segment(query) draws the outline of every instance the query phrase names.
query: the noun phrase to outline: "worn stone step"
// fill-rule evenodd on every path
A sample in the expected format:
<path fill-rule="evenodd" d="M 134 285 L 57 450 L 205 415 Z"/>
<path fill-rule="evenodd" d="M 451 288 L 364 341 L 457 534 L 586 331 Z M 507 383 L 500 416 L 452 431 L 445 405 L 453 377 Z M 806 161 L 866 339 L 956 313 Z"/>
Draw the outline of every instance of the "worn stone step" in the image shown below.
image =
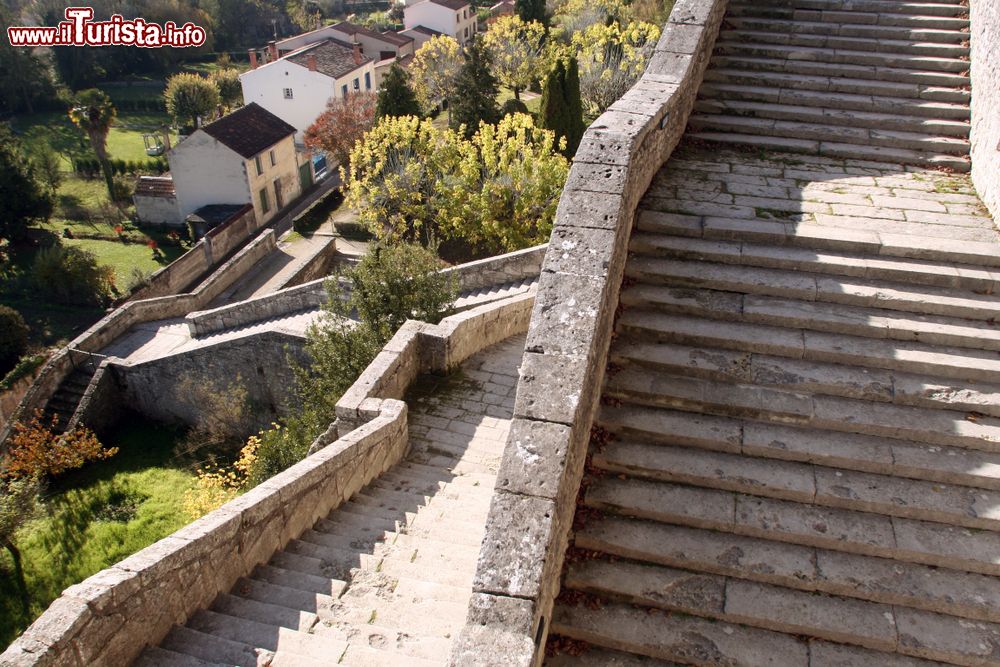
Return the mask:
<path fill-rule="evenodd" d="M 586 646 L 583 651 L 579 653 L 575 650 L 571 653 L 565 652 L 558 652 L 554 654 L 547 654 L 544 664 L 550 667 L 679 667 L 678 663 L 663 661 L 627 653 L 590 646 Z M 552 650 L 561 651 L 556 634 L 550 633 L 550 645 L 554 644 L 557 648 Z"/>
<path fill-rule="evenodd" d="M 431 527 L 427 525 L 443 516 L 462 516 L 462 519 L 448 519 L 450 525 L 457 529 L 473 529 L 484 524 L 479 519 L 465 520 L 465 511 L 463 506 L 459 503 L 444 502 L 423 507 L 418 511 L 403 511 L 381 506 L 379 504 L 361 505 L 352 502 L 344 505 L 337 511 L 346 511 L 350 509 L 347 505 L 352 505 L 365 515 L 384 521 L 397 521 L 399 527 L 406 526 Z"/>
<path fill-rule="evenodd" d="M 900 258 L 878 258 L 845 252 L 807 249 L 789 246 L 773 246 L 735 241 L 709 240 L 676 236 L 646 229 L 669 231 L 669 215 L 645 210 L 639 216 L 637 227 L 630 239 L 629 250 L 638 255 L 797 271 L 818 274 L 837 275 L 859 279 L 959 289 L 966 292 L 965 297 L 988 296 L 1000 290 L 996 275 L 983 268 Z"/>
<path fill-rule="evenodd" d="M 322 546 L 334 547 L 345 551 L 356 550 L 376 555 L 385 555 L 389 550 L 410 549 L 424 548 L 440 552 L 449 551 L 474 557 L 478 556 L 479 544 L 461 544 L 439 540 L 419 534 L 415 535 L 404 533 L 388 533 L 383 540 L 373 543 L 365 541 L 360 542 L 344 535 L 333 535 L 326 533 L 314 531 L 306 531 L 298 539 Z"/>
<path fill-rule="evenodd" d="M 350 644 L 344 654 L 339 664 L 355 667 L 410 667 L 432 667 L 447 664 L 447 654 L 439 660 L 433 660 L 406 655 L 400 655 L 392 652 L 358 644 Z"/>
<path fill-rule="evenodd" d="M 268 584 L 319 596 L 335 598 L 339 596 L 347 584 L 343 581 L 282 568 L 270 564 L 258 566 L 252 574 L 252 578 Z"/>
<path fill-rule="evenodd" d="M 191 655 L 166 650 L 159 647 L 151 646 L 145 648 L 136 661 L 132 663 L 134 667 L 224 667 L 224 663 L 203 660 Z"/>
<path fill-rule="evenodd" d="M 971 126 L 967 121 L 843 109 L 750 100 L 724 98 L 697 100 L 692 129 L 712 128 L 719 129 L 728 122 L 725 118 L 766 119 L 790 122 L 800 125 L 807 122 L 814 125 L 841 126 L 854 130 L 854 134 L 860 139 L 864 138 L 866 129 L 869 140 L 888 142 L 883 145 L 929 150 L 927 142 L 904 145 L 900 143 L 888 143 L 896 134 L 886 134 L 885 130 L 913 134 L 929 138 L 940 137 L 944 139 L 968 139 Z M 820 133 L 805 126 L 796 136 L 803 139 L 823 139 L 843 136 L 844 130 L 831 130 L 826 133 Z M 772 124 L 763 128 L 782 137 L 785 130 L 800 128 L 790 125 Z M 713 125 L 714 116 L 721 116 L 717 119 L 721 125 Z M 734 127 L 735 131 L 745 131 L 744 126 Z M 951 146 L 946 140 L 940 144 L 947 148 Z M 769 96 L 778 99 L 780 95 Z"/>
<path fill-rule="evenodd" d="M 743 8 L 755 12 L 777 12 L 790 10 L 795 12 L 798 18 L 808 20 L 815 17 L 818 12 L 824 20 L 843 22 L 848 19 L 873 24 L 878 23 L 881 16 L 887 14 L 911 15 L 926 19 L 941 17 L 960 17 L 968 13 L 967 8 L 956 2 L 925 3 L 921 2 L 892 2 L 885 0 L 868 0 L 864 2 L 856 0 L 848 4 L 834 0 L 802 0 L 800 1 L 769 4 L 756 2 L 743 2 L 730 6 L 731 11 L 736 8 Z"/>
<path fill-rule="evenodd" d="M 977 620 L 996 622 L 1000 619 L 1000 605 L 996 604 L 1000 581 L 990 576 L 822 549 L 720 532 L 608 515 L 590 520 L 575 535 L 575 545 L 580 548 L 644 562 L 772 584 L 809 592 L 816 591 L 891 605 L 910 607 Z"/>
<path fill-rule="evenodd" d="M 488 478 L 495 478 L 495 475 L 480 473 L 469 472 L 457 474 L 447 469 L 436 466 L 425 465 L 409 458 L 385 472 L 384 479 L 389 480 L 407 479 L 411 476 L 415 479 L 422 479 L 443 480 L 449 483 L 454 482 L 462 483 L 479 481 L 481 483 Z"/>
<path fill-rule="evenodd" d="M 379 556 L 351 549 L 342 549 L 313 543 L 298 539 L 289 542 L 286 546 L 283 553 L 289 555 L 311 558 L 322 562 L 322 571 L 332 578 L 348 580 L 352 569 L 357 568 L 375 568 L 380 560 Z"/>
<path fill-rule="evenodd" d="M 230 593 L 244 598 L 279 606 L 289 609 L 314 614 L 322 618 L 324 613 L 328 611 L 336 600 L 335 596 L 321 594 L 281 585 L 257 578 L 241 578 Z M 255 573 L 255 577 L 260 573 Z"/>
<path fill-rule="evenodd" d="M 796 463 L 752 456 L 629 441 L 607 443 L 603 451 L 593 455 L 596 468 L 653 479 L 832 507 L 938 522 L 986 530 L 1000 530 L 1000 495 L 996 491 L 845 470 L 806 463 Z"/>
<path fill-rule="evenodd" d="M 265 624 L 303 632 L 307 632 L 317 622 L 317 616 L 314 612 L 294 609 L 284 606 L 237 595 L 223 593 L 219 595 L 213 603 L 211 609 L 216 612 Z"/>
<path fill-rule="evenodd" d="M 947 168 L 962 174 L 970 170 L 970 162 L 965 156 L 922 152 L 910 149 L 795 138 L 752 134 L 739 132 L 698 131 L 687 134 L 690 139 L 706 142 L 745 145 L 778 151 L 837 157 L 846 159 L 918 165 L 936 168 Z"/>
<path fill-rule="evenodd" d="M 342 504 L 334 510 L 325 518 L 318 520 L 313 528 L 319 530 L 355 535 L 359 538 L 380 539 L 383 532 L 396 530 L 399 525 L 398 521 L 360 513 L 361 508 L 356 505 L 346 506 Z"/>
<path fill-rule="evenodd" d="M 702 415 L 646 406 L 627 405 L 617 406 L 602 406 L 599 423 L 620 438 L 691 447 L 791 461 L 814 463 L 837 468 L 994 490 L 1000 490 L 1000 454 L 970 449 L 921 444 L 903 440 L 784 425 L 745 421 L 710 415 Z"/>
<path fill-rule="evenodd" d="M 409 473 L 399 473 L 392 475 L 387 473 L 373 481 L 368 487 L 373 488 L 381 488 L 401 492 L 430 495 L 443 491 L 447 493 L 455 493 L 482 487 L 490 488 L 495 481 L 492 476 L 484 475 L 465 475 L 454 477 L 447 475 L 441 475 L 432 477 Z"/>
<path fill-rule="evenodd" d="M 724 491 L 636 479 L 601 478 L 592 481 L 586 493 L 585 504 L 589 507 L 621 515 L 778 541 L 862 555 L 873 556 L 996 576 L 1000 571 L 995 555 L 1000 547 L 1000 534 L 987 530 L 977 530 L 937 523 L 813 505 Z"/>
<path fill-rule="evenodd" d="M 371 647 L 394 656 L 405 656 L 420 660 L 434 660 L 447 655 L 450 649 L 451 638 L 409 634 L 401 629 L 382 625 L 377 620 L 372 623 L 353 624 L 339 621 L 319 624 L 314 631 L 318 634 L 329 634 L 342 637 L 350 645 L 358 645 Z"/>
<path fill-rule="evenodd" d="M 963 72 L 947 72 L 891 67 L 879 67 L 868 65 L 852 65 L 845 63 L 833 63 L 805 60 L 788 60 L 781 54 L 769 57 L 765 56 L 729 55 L 714 53 L 711 62 L 711 68 L 737 69 L 748 72 L 759 71 L 796 75 L 836 77 L 840 76 L 847 80 L 863 79 L 871 81 L 880 81 L 915 84 L 923 86 L 940 86 L 957 89 L 971 84 L 968 75 Z"/>
<path fill-rule="evenodd" d="M 421 493 L 415 493 L 368 487 L 352 497 L 352 501 L 367 507 L 377 507 L 383 510 L 418 512 L 424 509 L 445 511 L 460 508 L 471 520 L 478 517 L 481 512 L 484 519 L 489 507 L 490 493 L 485 489 L 476 489 L 459 491 L 451 490 L 442 490 L 432 496 Z"/>
<path fill-rule="evenodd" d="M 777 31 L 778 33 L 804 35 L 826 35 L 834 37 L 859 38 L 878 40 L 900 40 L 910 42 L 917 42 L 951 44 L 960 44 L 970 38 L 968 33 L 958 29 L 940 29 L 927 26 L 897 26 L 866 23 L 852 23 L 841 21 L 815 21 L 767 18 L 756 18 L 748 16 L 727 16 L 724 23 L 725 27 L 729 29 L 756 31 Z"/>
<path fill-rule="evenodd" d="M 475 570 L 475 563 L 463 570 L 447 569 L 435 566 L 444 562 L 425 558 L 422 562 L 411 562 L 407 559 L 395 558 L 386 558 L 382 563 L 380 571 L 394 577 L 403 577 L 433 584 L 442 584 L 447 586 L 470 590 Z"/>
<path fill-rule="evenodd" d="M 241 667 L 257 667 L 259 661 L 264 662 L 273 657 L 273 652 L 265 650 L 255 649 L 252 645 L 242 642 L 228 639 L 182 626 L 174 626 L 160 644 L 160 648 L 177 653 L 189 655 L 209 663 L 219 663 Z"/>
<path fill-rule="evenodd" d="M 876 53 L 846 49 L 816 48 L 790 45 L 751 43 L 721 40 L 716 42 L 713 53 L 723 55 L 774 58 L 793 60 L 815 61 L 834 64 L 855 65 L 955 73 L 965 73 L 969 68 L 969 62 L 958 58 L 902 54 Z"/>
<path fill-rule="evenodd" d="M 205 610 L 199 610 L 188 620 L 187 627 L 198 631 L 274 652 L 280 651 L 298 656 L 335 663 L 346 647 L 346 643 L 331 638 L 315 635 Z"/>
<path fill-rule="evenodd" d="M 334 623 L 363 628 L 367 625 L 376 625 L 394 630 L 407 637 L 449 638 L 463 628 L 468 604 L 431 599 L 417 600 L 403 600 L 385 591 L 365 595 L 342 599 L 343 604 L 333 610 L 331 619 Z"/>
<path fill-rule="evenodd" d="M 809 661 L 809 647 L 805 641 L 785 634 L 685 615 L 650 614 L 648 610 L 621 603 L 609 603 L 592 608 L 584 604 L 572 605 L 558 601 L 554 609 L 550 633 L 585 641 L 597 647 L 614 649 L 659 659 L 676 661 L 683 664 L 697 664 L 768 665 L 772 667 L 805 667 Z"/>
<path fill-rule="evenodd" d="M 739 42 L 856 51 L 890 54 L 909 54 L 945 58 L 959 58 L 968 57 L 969 51 L 968 45 L 936 41 L 923 41 L 912 39 L 897 39 L 886 37 L 873 38 L 856 35 L 832 35 L 798 30 L 799 22 L 791 24 L 796 27 L 794 32 L 777 32 L 774 27 L 769 26 L 753 29 L 745 27 L 728 27 L 720 31 L 719 39 L 728 42 Z M 838 25 L 828 23 L 820 25 Z"/>

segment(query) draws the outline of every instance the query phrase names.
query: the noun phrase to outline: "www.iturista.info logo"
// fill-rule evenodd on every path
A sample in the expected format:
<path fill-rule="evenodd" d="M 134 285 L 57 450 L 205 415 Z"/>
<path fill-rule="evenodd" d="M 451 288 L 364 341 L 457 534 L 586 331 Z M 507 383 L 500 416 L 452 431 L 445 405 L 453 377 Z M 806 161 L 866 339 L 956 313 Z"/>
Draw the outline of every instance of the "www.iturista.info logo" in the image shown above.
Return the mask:
<path fill-rule="evenodd" d="M 8 42 L 13 46 L 35 47 L 44 46 L 134 46 L 147 48 L 170 47 L 196 47 L 204 44 L 207 32 L 201 27 L 190 22 L 178 27 L 172 20 L 162 24 L 150 23 L 141 18 L 125 19 L 116 13 L 107 21 L 92 21 L 95 11 L 90 7 L 67 7 L 64 14 L 66 19 L 54 27 L 7 27 Z"/>

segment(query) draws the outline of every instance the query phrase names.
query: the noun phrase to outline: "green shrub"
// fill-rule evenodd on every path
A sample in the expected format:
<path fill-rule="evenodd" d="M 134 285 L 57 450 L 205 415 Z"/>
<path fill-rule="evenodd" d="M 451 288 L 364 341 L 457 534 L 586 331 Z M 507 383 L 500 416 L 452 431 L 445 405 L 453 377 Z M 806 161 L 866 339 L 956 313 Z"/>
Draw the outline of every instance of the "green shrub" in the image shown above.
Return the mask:
<path fill-rule="evenodd" d="M 501 116 L 508 116 L 517 113 L 530 114 L 529 110 L 524 102 L 515 98 L 511 98 L 504 103 L 501 109 Z"/>
<path fill-rule="evenodd" d="M 9 307 L 0 305 L 0 374 L 4 374 L 14 366 L 27 347 L 29 329 L 23 318 L 19 312 Z"/>
<path fill-rule="evenodd" d="M 134 193 L 135 181 L 134 176 L 123 174 L 118 174 L 113 177 L 112 189 L 114 202 L 130 202 Z"/>
<path fill-rule="evenodd" d="M 46 355 L 42 354 L 28 356 L 22 357 L 17 363 L 0 381 L 0 390 L 7 390 L 14 386 L 17 381 L 27 376 L 44 363 L 46 359 Z"/>
<path fill-rule="evenodd" d="M 96 256 L 91 252 L 72 246 L 67 247 L 58 244 L 42 250 L 36 255 L 32 272 L 33 279 L 36 285 L 43 294 L 59 302 L 71 304 L 84 303 L 94 305 L 104 305 L 112 292 L 114 272 L 111 267 L 98 264 Z"/>

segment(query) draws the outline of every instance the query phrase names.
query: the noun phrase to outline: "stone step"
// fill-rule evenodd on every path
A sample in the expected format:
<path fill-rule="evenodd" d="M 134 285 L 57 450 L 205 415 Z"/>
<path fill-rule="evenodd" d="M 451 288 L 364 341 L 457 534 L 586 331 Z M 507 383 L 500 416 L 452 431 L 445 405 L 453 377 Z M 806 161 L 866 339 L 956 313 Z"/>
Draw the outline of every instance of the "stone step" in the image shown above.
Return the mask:
<path fill-rule="evenodd" d="M 706 114 L 729 114 L 751 117 L 814 123 L 851 126 L 850 120 L 854 119 L 857 127 L 900 131 L 958 137 L 967 137 L 970 129 L 968 108 L 956 104 L 900 98 L 893 98 L 802 90 L 793 91 L 757 86 L 706 83 L 700 90 L 701 98 L 696 105 L 696 111 Z"/>
<path fill-rule="evenodd" d="M 1000 530 L 1000 492 L 845 470 L 814 465 L 705 450 L 628 441 L 607 443 L 603 451 L 594 455 L 594 466 L 608 471 L 652 479 L 831 507 L 937 522 L 986 530 Z"/>
<path fill-rule="evenodd" d="M 337 598 L 331 595 L 326 595 L 281 585 L 257 578 L 260 572 L 256 572 L 253 578 L 241 578 L 232 590 L 232 594 L 245 598 L 283 607 L 292 610 L 311 613 L 321 617 L 331 608 Z"/>
<path fill-rule="evenodd" d="M 892 130 L 870 129 L 864 126 L 864 119 L 859 119 L 859 126 L 852 127 L 826 122 L 804 122 L 785 120 L 775 120 L 768 117 L 729 115 L 724 110 L 719 113 L 694 113 L 689 119 L 689 127 L 697 133 L 728 132 L 743 134 L 793 138 L 821 142 L 820 151 L 823 143 L 857 144 L 869 147 L 880 147 L 930 153 L 965 155 L 970 151 L 968 139 L 952 136 L 940 136 Z M 733 109 L 734 114 L 740 113 L 740 109 Z M 723 107 L 725 103 L 716 104 Z"/>
<path fill-rule="evenodd" d="M 825 21 L 787 20 L 768 18 L 756 18 L 748 16 L 726 16 L 725 28 L 748 31 L 774 31 L 788 35 L 822 35 L 845 38 L 860 38 L 876 40 L 900 40 L 910 42 L 916 42 L 950 44 L 960 44 L 970 38 L 968 33 L 958 29 L 941 29 L 928 26 L 897 26 L 866 23 L 853 23 L 838 21 Z"/>
<path fill-rule="evenodd" d="M 1000 298 L 989 294 L 977 294 L 971 291 L 833 275 L 815 274 L 810 271 L 763 267 L 711 262 L 705 257 L 692 260 L 647 256 L 637 253 L 626 267 L 626 275 L 640 282 L 622 291 L 622 302 L 629 307 L 649 307 L 684 308 L 686 301 L 704 305 L 701 310 L 706 313 L 727 309 L 742 312 L 750 319 L 757 318 L 756 308 L 776 307 L 779 299 L 809 302 L 822 309 L 824 303 L 851 307 L 837 312 L 847 317 L 863 314 L 867 316 L 889 318 L 893 327 L 906 325 L 896 319 L 945 326 L 982 329 L 978 334 L 988 339 L 995 328 L 994 321 L 1000 318 Z"/>
<path fill-rule="evenodd" d="M 987 530 L 976 530 L 934 522 L 921 521 L 835 508 L 830 508 L 731 492 L 636 479 L 606 478 L 593 479 L 584 497 L 586 506 L 614 514 L 795 544 L 991 575 L 1000 574 L 1000 566 L 994 557 L 1000 545 L 1000 534 Z"/>
<path fill-rule="evenodd" d="M 972 417 L 967 413 L 952 410 L 928 409 L 822 395 L 814 395 L 761 387 L 756 385 L 719 382 L 670 374 L 643 368 L 632 368 L 616 373 L 607 380 L 605 396 L 619 401 L 713 415 L 752 419 L 765 422 L 804 425 L 841 432 L 909 440 L 931 445 L 967 448 L 1000 453 L 1000 419 L 983 416 Z"/>
<path fill-rule="evenodd" d="M 131 664 L 135 667 L 224 667 L 224 663 L 205 661 L 190 655 L 167 650 L 153 646 L 146 647 L 137 660 Z"/>
<path fill-rule="evenodd" d="M 969 665 L 991 661 L 992 640 L 1000 636 L 1000 625 L 982 622 L 974 623 L 942 615 L 842 597 L 801 591 L 739 579 L 691 573 L 655 565 L 616 563 L 594 560 L 571 567 L 566 575 L 566 586 L 644 607 L 650 607 L 785 633 L 856 645 L 866 648 Z M 924 633 L 927 627 L 934 627 L 938 632 Z"/>
<path fill-rule="evenodd" d="M 335 598 L 339 596 L 347 584 L 343 581 L 282 568 L 271 565 L 260 565 L 253 571 L 252 578 L 265 583 L 314 595 Z"/>
<path fill-rule="evenodd" d="M 941 17 L 960 17 L 968 14 L 968 9 L 959 3 L 953 2 L 922 3 L 916 2 L 893 2 L 882 0 L 853 1 L 849 5 L 835 0 L 804 0 L 800 1 L 769 4 L 758 2 L 741 2 L 730 6 L 730 11 L 736 8 L 742 8 L 765 15 L 766 12 L 774 13 L 791 10 L 802 20 L 812 20 L 817 12 L 821 12 L 822 19 L 838 22 L 851 22 L 878 23 L 881 16 L 888 14 L 910 15 L 927 19 Z"/>
<path fill-rule="evenodd" d="M 350 644 L 343 656 L 339 664 L 355 667 L 433 667 L 447 665 L 447 654 L 439 660 L 432 660 L 419 658 L 407 655 L 401 655 L 391 652 L 357 644 Z"/>
<path fill-rule="evenodd" d="M 932 57 L 960 59 L 969 55 L 969 47 L 960 43 L 933 41 L 923 41 L 912 39 L 896 39 L 888 37 L 865 37 L 857 35 L 834 35 L 799 30 L 802 22 L 790 22 L 791 31 L 776 32 L 776 26 L 738 27 L 728 27 L 720 31 L 719 40 L 726 42 L 741 42 L 759 44 L 766 44 L 890 54 L 910 54 Z M 811 25 L 839 26 L 843 24 L 821 23 Z M 968 38 L 967 34 L 952 32 L 951 35 Z"/>
<path fill-rule="evenodd" d="M 678 663 L 663 661 L 618 651 L 600 648 L 588 645 L 576 646 L 564 646 L 559 637 L 554 633 L 550 633 L 546 656 L 544 664 L 548 667 L 679 667 Z M 548 652 L 549 646 L 553 652 Z"/>
<path fill-rule="evenodd" d="M 307 531 L 299 536 L 299 540 L 308 542 L 321 546 L 327 546 L 347 551 L 351 550 L 362 551 L 379 556 L 385 555 L 390 550 L 423 548 L 442 552 L 447 551 L 472 557 L 478 557 L 479 545 L 461 544 L 439 540 L 421 535 L 413 535 L 405 533 L 387 533 L 384 539 L 376 543 L 359 542 L 347 536 L 315 531 Z"/>
<path fill-rule="evenodd" d="M 816 591 L 890 605 L 897 605 L 996 623 L 999 619 L 1000 581 L 990 576 L 827 550 L 708 530 L 703 530 L 616 516 L 605 516 L 590 520 L 574 535 L 577 548 L 602 552 L 614 556 L 697 572 L 702 572 L 777 585 L 809 592 Z"/>
<path fill-rule="evenodd" d="M 460 474 L 456 474 L 447 470 L 434 466 L 423 465 L 411 459 L 407 459 L 386 472 L 380 479 L 389 480 L 407 480 L 411 479 L 418 480 L 426 479 L 435 481 L 442 480 L 448 483 L 455 482 L 459 483 L 476 482 L 484 483 L 487 479 L 495 479 L 495 475 L 469 472 Z"/>
<path fill-rule="evenodd" d="M 210 608 L 215 612 L 245 619 L 268 625 L 287 628 L 301 632 L 308 632 L 317 621 L 317 616 L 314 612 L 294 609 L 284 606 L 237 595 L 222 593 L 216 599 Z"/>
<path fill-rule="evenodd" d="M 159 646 L 164 650 L 191 656 L 211 664 L 216 663 L 240 667 L 257 667 L 259 662 L 265 662 L 274 656 L 271 651 L 261 651 L 246 643 L 231 640 L 182 626 L 174 626 Z"/>
<path fill-rule="evenodd" d="M 839 77 L 843 77 L 843 85 L 850 86 L 853 81 L 861 79 L 873 82 L 888 82 L 960 89 L 971 84 L 968 75 L 961 71 L 956 72 L 933 71 L 893 67 L 885 67 L 795 59 L 789 60 L 780 54 L 773 56 L 748 56 L 743 54 L 729 55 L 714 53 L 709 71 L 717 68 L 732 69 L 748 73 L 755 72 L 779 73 L 793 75 L 828 77 L 832 79 Z"/>
<path fill-rule="evenodd" d="M 724 68 L 708 68 L 703 81 L 714 85 L 739 86 L 767 89 L 777 89 L 779 96 L 787 90 L 811 91 L 829 94 L 843 94 L 940 102 L 968 105 L 971 97 L 970 92 L 958 87 L 936 86 L 867 79 L 857 79 L 832 76 L 799 74 L 750 69 Z"/>
<path fill-rule="evenodd" d="M 751 43 L 721 40 L 716 42 L 713 53 L 720 55 L 812 61 L 834 64 L 855 65 L 924 71 L 944 72 L 960 74 L 969 70 L 969 62 L 958 58 L 905 54 L 876 53 L 846 49 L 816 48 L 790 45 Z"/>
<path fill-rule="evenodd" d="M 372 554 L 358 551 L 320 545 L 298 539 L 289 542 L 285 547 L 283 554 L 310 558 L 322 561 L 322 571 L 327 573 L 332 578 L 341 579 L 349 581 L 351 570 L 356 568 L 375 569 L 381 558 Z"/>
<path fill-rule="evenodd" d="M 937 169 L 946 168 L 959 173 L 970 172 L 970 162 L 966 157 L 955 155 L 929 153 L 908 149 L 868 145 L 761 135 L 738 132 L 696 131 L 686 135 L 689 139 L 712 143 L 734 144 L 762 148 L 768 150 L 843 158 L 847 159 L 924 166 Z"/>
<path fill-rule="evenodd" d="M 337 532 L 356 536 L 360 539 L 364 538 L 379 539 L 384 531 L 395 531 L 400 525 L 400 521 L 373 516 L 362 513 L 365 509 L 355 504 L 343 503 L 323 519 L 318 520 L 314 527 L 322 525 L 322 530 L 329 532 Z"/>
<path fill-rule="evenodd" d="M 382 563 L 380 571 L 394 577 L 403 577 L 433 584 L 442 584 L 447 586 L 471 590 L 475 569 L 475 563 L 463 570 L 447 569 L 441 566 L 446 562 L 423 558 L 421 562 L 410 562 L 406 559 L 392 558 L 387 558 Z"/>
<path fill-rule="evenodd" d="M 334 625 L 319 624 L 315 633 L 342 637 L 348 644 L 348 650 L 352 646 L 366 646 L 388 654 L 395 660 L 399 656 L 404 656 L 419 660 L 436 660 L 443 656 L 447 656 L 452 642 L 451 638 L 415 635 L 405 632 L 398 628 L 386 627 L 377 622 L 371 623 L 353 624 L 338 622 Z"/>
<path fill-rule="evenodd" d="M 921 135 L 931 140 L 936 137 L 956 139 L 969 139 L 970 123 L 960 120 L 943 120 L 928 117 L 787 104 L 722 98 L 699 100 L 695 105 L 692 128 L 711 127 L 713 116 L 725 116 L 758 120 L 767 119 L 801 124 L 842 126 L 854 129 L 854 134 L 863 140 L 866 128 L 868 138 L 874 142 L 885 141 L 883 145 L 928 150 L 926 141 L 917 145 L 904 145 L 897 142 L 901 133 Z M 809 127 L 796 136 L 803 138 L 822 139 L 835 135 L 844 136 L 841 130 L 832 131 L 822 136 L 818 133 L 808 134 Z M 775 124 L 769 128 L 771 132 L 779 132 L 791 126 Z M 721 128 L 732 123 L 720 117 Z M 946 148 L 952 145 L 946 141 L 941 144 Z M 743 131 L 742 127 L 733 127 L 738 131 Z"/>
<path fill-rule="evenodd" d="M 368 625 L 376 625 L 394 630 L 407 637 L 419 637 L 448 638 L 456 634 L 463 627 L 468 605 L 464 603 L 427 599 L 417 601 L 399 599 L 385 590 L 363 596 L 342 599 L 343 605 L 336 609 L 331 618 L 332 622 L 362 628 Z"/>
<path fill-rule="evenodd" d="M 996 275 L 985 269 L 970 266 L 944 265 L 940 263 L 906 259 L 876 258 L 845 252 L 814 250 L 785 246 L 778 247 L 733 241 L 707 240 L 643 231 L 648 225 L 657 228 L 654 218 L 671 216 L 644 211 L 640 214 L 636 229 L 631 236 L 629 250 L 638 255 L 797 271 L 818 274 L 830 274 L 869 280 L 958 289 L 974 293 L 966 297 L 988 296 L 999 289 Z"/>
<path fill-rule="evenodd" d="M 691 447 L 791 461 L 814 463 L 830 467 L 1000 491 L 1000 454 L 970 449 L 919 444 L 911 441 L 783 425 L 739 420 L 718 416 L 693 414 L 655 407 L 630 405 L 615 406 L 605 405 L 601 410 L 599 421 L 602 427 L 624 439 Z"/>
<path fill-rule="evenodd" d="M 410 524 L 376 532 L 371 531 L 359 532 L 357 527 L 345 524 L 341 519 L 335 521 L 319 520 L 313 529 L 319 532 L 352 540 L 359 540 L 365 543 L 395 539 L 401 532 L 409 535 L 433 540 L 438 542 L 477 548 L 481 541 L 482 525 L 477 528 L 472 523 L 463 523 L 458 526 L 452 526 L 452 521 L 435 525 L 434 520 L 423 520 L 418 517 Z"/>
<path fill-rule="evenodd" d="M 684 664 L 713 665 L 768 665 L 772 667 L 803 667 L 809 663 L 809 646 L 804 640 L 780 633 L 686 615 L 650 614 L 647 609 L 621 603 L 612 602 L 592 608 L 584 604 L 572 605 L 558 601 L 553 612 L 550 633 L 587 642 L 595 647 L 609 648 L 664 660 L 672 660 Z"/>
<path fill-rule="evenodd" d="M 343 653 L 346 646 L 344 642 L 330 638 L 306 633 L 205 610 L 199 610 L 188 620 L 187 627 L 198 631 L 274 652 L 280 651 L 307 659 L 321 660 L 328 663 L 336 662 Z"/>
<path fill-rule="evenodd" d="M 474 488 L 467 490 L 442 490 L 432 496 L 421 493 L 413 493 L 406 491 L 398 491 L 381 488 L 367 487 L 351 498 L 353 502 L 368 507 L 376 507 L 382 510 L 413 512 L 424 510 L 440 510 L 444 511 L 459 510 L 474 520 L 481 513 L 484 519 L 489 508 L 490 488 Z"/>

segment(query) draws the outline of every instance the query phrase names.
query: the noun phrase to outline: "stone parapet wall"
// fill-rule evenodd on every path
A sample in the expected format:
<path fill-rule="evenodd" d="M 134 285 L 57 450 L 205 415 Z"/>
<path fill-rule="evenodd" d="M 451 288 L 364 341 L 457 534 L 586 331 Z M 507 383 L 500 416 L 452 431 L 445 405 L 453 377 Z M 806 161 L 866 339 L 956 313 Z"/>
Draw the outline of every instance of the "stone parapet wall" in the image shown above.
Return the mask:
<path fill-rule="evenodd" d="M 1000 0 L 970 0 L 971 36 L 971 64 L 972 94 L 971 109 L 972 114 L 971 141 L 972 177 L 977 191 L 995 219 L 1000 219 Z"/>
<path fill-rule="evenodd" d="M 450 663 L 455 666 L 486 665 L 533 665 L 542 662 L 554 596 L 557 592 L 583 466 L 602 384 L 635 209 L 657 170 L 667 160 L 683 134 L 726 10 L 726 0 L 677 0 L 642 79 L 589 127 L 579 148 L 562 195 L 543 266 L 527 338 L 512 423 L 482 545 L 466 627 L 453 648 Z"/>

